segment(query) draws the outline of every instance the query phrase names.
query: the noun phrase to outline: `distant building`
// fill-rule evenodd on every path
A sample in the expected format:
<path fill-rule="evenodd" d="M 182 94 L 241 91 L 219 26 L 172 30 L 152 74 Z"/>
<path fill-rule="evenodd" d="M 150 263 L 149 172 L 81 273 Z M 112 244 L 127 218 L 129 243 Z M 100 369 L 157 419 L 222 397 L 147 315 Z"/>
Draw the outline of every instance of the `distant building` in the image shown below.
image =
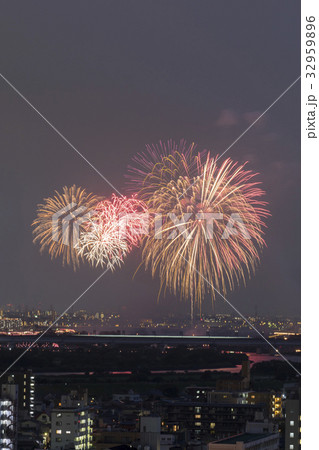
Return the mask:
<path fill-rule="evenodd" d="M 287 399 L 285 402 L 285 450 L 300 450 L 301 446 L 300 437 L 301 439 L 301 430 L 300 403 L 300 399 Z"/>
<path fill-rule="evenodd" d="M 2 384 L 1 388 L 0 407 L 0 446 L 1 450 L 17 450 L 17 437 L 18 415 L 18 386 L 13 384 Z"/>
<path fill-rule="evenodd" d="M 208 450 L 244 450 L 248 449 L 253 450 L 279 450 L 279 434 L 275 433 L 258 434 L 254 433 L 245 433 L 234 436 L 211 443 L 208 444 Z"/>
<path fill-rule="evenodd" d="M 130 390 L 128 393 L 124 394 L 113 394 L 112 399 L 115 401 L 134 402 L 141 402 L 142 400 L 141 396 L 138 394 L 134 393 L 134 391 Z"/>

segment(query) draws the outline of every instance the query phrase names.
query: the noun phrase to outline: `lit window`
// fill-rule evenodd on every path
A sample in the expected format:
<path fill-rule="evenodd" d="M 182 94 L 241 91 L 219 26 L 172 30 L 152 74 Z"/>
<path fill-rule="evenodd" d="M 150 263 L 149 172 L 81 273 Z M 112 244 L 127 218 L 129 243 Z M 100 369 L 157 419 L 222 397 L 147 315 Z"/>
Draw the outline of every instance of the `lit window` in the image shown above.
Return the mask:
<path fill-rule="evenodd" d="M 294 421 L 290 421 L 290 426 L 294 426 Z"/>
<path fill-rule="evenodd" d="M 290 434 L 290 438 L 294 438 L 294 433 L 292 431 Z"/>
<path fill-rule="evenodd" d="M 294 445 L 292 444 L 289 445 L 289 450 L 294 450 Z"/>
<path fill-rule="evenodd" d="M 60 434 L 58 435 L 62 434 L 62 430 L 61 429 L 57 429 L 56 432 L 56 434 Z"/>

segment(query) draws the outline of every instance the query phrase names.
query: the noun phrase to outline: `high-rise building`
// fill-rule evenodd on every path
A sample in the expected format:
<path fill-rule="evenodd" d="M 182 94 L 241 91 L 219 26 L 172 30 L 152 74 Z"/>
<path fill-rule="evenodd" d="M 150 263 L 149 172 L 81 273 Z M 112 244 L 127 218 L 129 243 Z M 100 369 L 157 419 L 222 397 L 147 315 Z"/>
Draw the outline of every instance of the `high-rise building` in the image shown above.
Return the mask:
<path fill-rule="evenodd" d="M 301 436 L 301 430 L 300 403 L 300 399 L 287 399 L 285 402 L 285 450 L 300 450 L 301 446 L 300 438 Z"/>
<path fill-rule="evenodd" d="M 31 370 L 26 370 L 12 373 L 7 376 L 6 382 L 10 384 L 14 384 L 18 385 L 19 396 L 18 400 L 18 404 L 19 410 L 22 415 L 23 411 L 27 417 L 34 418 L 34 411 L 35 389 L 35 378 Z"/>
<path fill-rule="evenodd" d="M 142 416 L 140 419 L 140 444 L 143 449 L 147 448 L 151 450 L 160 450 L 161 425 L 161 418 L 152 416 Z"/>
<path fill-rule="evenodd" d="M 17 435 L 18 413 L 18 386 L 13 384 L 2 384 L 1 388 L 0 409 L 0 446 L 1 450 L 17 450 Z"/>

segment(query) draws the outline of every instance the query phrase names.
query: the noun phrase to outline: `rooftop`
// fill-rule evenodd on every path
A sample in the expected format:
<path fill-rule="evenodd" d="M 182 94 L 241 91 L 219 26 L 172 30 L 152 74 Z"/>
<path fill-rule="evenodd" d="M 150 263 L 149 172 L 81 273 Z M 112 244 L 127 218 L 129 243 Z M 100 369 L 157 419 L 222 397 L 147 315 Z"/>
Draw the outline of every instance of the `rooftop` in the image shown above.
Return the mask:
<path fill-rule="evenodd" d="M 217 441 L 213 442 L 215 443 L 236 444 L 236 442 L 242 442 L 246 443 L 259 440 L 273 435 L 273 436 L 277 435 L 274 433 L 245 433 L 237 435 Z"/>

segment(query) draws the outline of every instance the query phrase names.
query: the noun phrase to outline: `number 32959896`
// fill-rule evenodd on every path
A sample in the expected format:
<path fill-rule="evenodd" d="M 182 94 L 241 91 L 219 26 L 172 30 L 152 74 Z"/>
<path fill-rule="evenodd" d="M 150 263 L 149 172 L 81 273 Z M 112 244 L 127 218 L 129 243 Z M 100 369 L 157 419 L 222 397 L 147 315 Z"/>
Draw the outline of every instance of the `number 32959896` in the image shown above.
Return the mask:
<path fill-rule="evenodd" d="M 315 78 L 315 57 L 316 53 L 315 46 L 315 16 L 306 17 L 306 34 L 305 32 L 306 40 L 306 78 Z"/>

